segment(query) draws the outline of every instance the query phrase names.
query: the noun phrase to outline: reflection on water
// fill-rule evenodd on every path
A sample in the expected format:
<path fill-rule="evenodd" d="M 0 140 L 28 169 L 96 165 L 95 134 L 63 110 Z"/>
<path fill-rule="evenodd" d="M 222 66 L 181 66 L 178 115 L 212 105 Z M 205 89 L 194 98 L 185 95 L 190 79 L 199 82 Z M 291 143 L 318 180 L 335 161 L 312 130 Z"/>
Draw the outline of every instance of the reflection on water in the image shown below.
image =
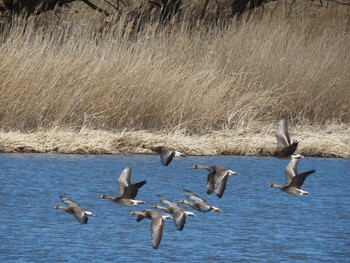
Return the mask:
<path fill-rule="evenodd" d="M 266 186 L 270 183 L 284 184 L 284 171 L 289 160 L 261 157 L 189 157 L 174 160 L 168 167 L 161 166 L 159 156 L 126 155 L 122 156 L 11 154 L 0 154 L 0 237 L 0 261 L 71 262 L 86 260 L 97 262 L 113 261 L 172 262 L 188 261 L 203 262 L 272 262 L 304 260 L 318 262 L 322 261 L 345 262 L 350 259 L 350 215 L 349 204 L 350 196 L 349 159 L 304 158 L 299 165 L 299 172 L 315 168 L 316 173 L 308 177 L 302 188 L 311 193 L 307 196 L 292 196 Z M 130 211 L 147 209 L 158 202 L 156 194 L 161 194 L 175 201 L 183 200 L 182 188 L 187 188 L 201 195 L 210 203 L 222 209 L 222 213 L 196 213 L 197 217 L 189 217 L 183 231 L 177 231 L 171 219 L 166 221 L 163 238 L 158 250 L 153 250 L 151 245 L 150 220 L 144 220 L 137 223 L 134 216 L 129 215 Z M 147 179 L 148 183 L 139 190 L 138 198 L 147 203 L 136 207 L 124 207 L 107 200 L 98 199 L 101 194 L 117 195 L 117 180 L 120 173 L 128 164 L 133 167 L 132 182 Z M 227 188 L 221 200 L 214 195 L 208 196 L 205 191 L 207 171 L 190 169 L 193 164 L 221 165 L 238 172 L 239 176 L 229 178 Z M 60 204 L 60 194 L 66 195 L 76 201 L 83 207 L 96 214 L 86 225 L 81 225 L 69 214 L 52 208 L 55 204 Z"/>

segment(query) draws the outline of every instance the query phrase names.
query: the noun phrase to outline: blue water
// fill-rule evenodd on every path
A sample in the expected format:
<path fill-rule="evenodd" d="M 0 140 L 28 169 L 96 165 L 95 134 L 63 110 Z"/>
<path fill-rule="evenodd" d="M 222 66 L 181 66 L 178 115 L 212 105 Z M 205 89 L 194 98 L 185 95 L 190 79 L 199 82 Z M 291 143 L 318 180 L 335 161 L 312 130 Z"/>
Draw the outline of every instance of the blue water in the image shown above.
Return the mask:
<path fill-rule="evenodd" d="M 291 196 L 266 185 L 270 183 L 284 184 L 284 170 L 289 160 L 261 157 L 191 157 L 176 159 L 167 167 L 162 166 L 158 156 L 127 155 L 123 156 L 99 155 L 0 154 L 0 262 L 79 262 L 83 261 L 98 262 L 293 262 L 350 262 L 350 159 L 303 158 L 299 165 L 299 172 L 315 168 L 317 172 L 308 177 L 303 186 L 310 196 Z M 197 217 L 189 217 L 183 231 L 177 231 L 172 220 L 166 220 L 162 242 L 158 250 L 153 250 L 151 245 L 150 220 L 146 219 L 137 224 L 135 216 L 128 214 L 133 210 L 142 211 L 159 202 L 155 194 L 162 194 L 175 201 L 183 199 L 182 188 L 187 188 L 202 196 L 214 205 L 222 209 L 222 213 L 196 213 Z M 148 183 L 139 190 L 138 199 L 144 200 L 146 204 L 133 207 L 126 207 L 98 198 L 102 194 L 116 195 L 118 174 L 129 164 L 133 168 L 132 183 L 146 179 Z M 208 196 L 205 191 L 206 171 L 190 169 L 194 164 L 221 165 L 238 172 L 240 176 L 230 177 L 222 200 L 214 195 Z M 76 201 L 84 208 L 96 214 L 86 225 L 79 224 L 74 217 L 60 210 L 53 209 L 54 205 L 61 204 L 59 197 L 62 193 Z"/>

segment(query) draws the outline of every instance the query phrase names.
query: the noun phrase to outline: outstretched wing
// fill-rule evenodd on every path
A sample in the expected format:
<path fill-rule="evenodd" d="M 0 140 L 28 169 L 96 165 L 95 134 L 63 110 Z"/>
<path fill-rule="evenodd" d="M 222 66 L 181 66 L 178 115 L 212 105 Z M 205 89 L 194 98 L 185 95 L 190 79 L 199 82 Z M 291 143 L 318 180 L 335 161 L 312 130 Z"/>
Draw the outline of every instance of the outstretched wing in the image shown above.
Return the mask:
<path fill-rule="evenodd" d="M 308 176 L 311 174 L 316 172 L 316 170 L 314 169 L 310 170 L 309 171 L 298 174 L 293 178 L 290 185 L 300 189 L 306 178 Z"/>
<path fill-rule="evenodd" d="M 173 216 L 175 225 L 178 230 L 182 231 L 186 222 L 186 217 L 187 217 L 185 212 L 179 207 L 173 207 Z"/>
<path fill-rule="evenodd" d="M 283 117 L 279 120 L 276 132 L 277 146 L 277 148 L 281 148 L 288 147 L 290 144 L 290 139 L 288 131 L 287 120 L 285 117 Z"/>
<path fill-rule="evenodd" d="M 287 166 L 285 170 L 286 180 L 286 185 L 289 185 L 294 177 L 298 174 L 297 170 L 298 164 L 300 160 L 302 157 L 301 155 L 294 155 L 293 154 L 292 159 Z"/>
<path fill-rule="evenodd" d="M 70 206 L 75 206 L 80 207 L 79 204 L 71 199 L 70 199 L 67 197 L 63 195 L 60 195 L 61 201 L 67 205 Z"/>
<path fill-rule="evenodd" d="M 296 150 L 298 145 L 298 141 L 294 140 L 292 144 L 284 148 L 277 150 L 276 153 L 277 157 L 283 157 L 281 158 L 288 157 L 294 154 Z"/>
<path fill-rule="evenodd" d="M 159 246 L 162 238 L 164 225 L 164 221 L 162 217 L 161 216 L 159 217 L 154 217 L 153 216 L 151 225 L 152 237 L 152 245 L 153 249 L 157 249 Z"/>
<path fill-rule="evenodd" d="M 172 206 L 179 207 L 178 205 L 169 199 L 161 195 L 157 195 L 158 199 L 163 203 L 169 206 Z"/>
<path fill-rule="evenodd" d="M 195 202 L 203 202 L 207 203 L 208 202 L 201 197 L 195 194 L 189 190 L 185 189 L 183 189 L 183 191 L 187 198 L 188 198 Z"/>
<path fill-rule="evenodd" d="M 222 174 L 215 182 L 215 191 L 218 197 L 221 198 L 222 198 L 224 192 L 226 188 L 227 181 L 229 176 L 228 171 L 224 172 L 222 172 Z"/>
<path fill-rule="evenodd" d="M 118 182 L 119 192 L 118 196 L 120 196 L 124 193 L 124 189 L 131 184 L 131 174 L 132 170 L 130 166 L 127 166 L 122 172 L 119 177 Z"/>
<path fill-rule="evenodd" d="M 135 199 L 138 192 L 138 189 L 142 187 L 143 185 L 147 183 L 147 181 L 145 180 L 134 184 L 132 184 L 128 186 L 124 189 L 124 192 L 122 196 L 123 199 Z"/>
<path fill-rule="evenodd" d="M 213 192 L 215 187 L 214 186 L 214 172 L 210 172 L 207 177 L 207 182 L 206 189 L 208 194 L 212 194 Z"/>
<path fill-rule="evenodd" d="M 162 148 L 161 146 L 160 154 L 161 162 L 164 166 L 168 166 L 174 157 L 175 155 L 175 151 L 173 149 L 163 146 Z"/>

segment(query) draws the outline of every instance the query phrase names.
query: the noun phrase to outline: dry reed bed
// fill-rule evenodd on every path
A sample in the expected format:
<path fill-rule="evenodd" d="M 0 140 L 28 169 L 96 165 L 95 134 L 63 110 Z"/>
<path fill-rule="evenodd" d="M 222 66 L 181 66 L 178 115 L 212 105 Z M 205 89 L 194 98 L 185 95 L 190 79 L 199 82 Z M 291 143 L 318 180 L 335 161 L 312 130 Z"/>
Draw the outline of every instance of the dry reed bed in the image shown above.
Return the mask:
<path fill-rule="evenodd" d="M 182 147 L 188 145 L 191 154 L 263 154 L 268 147 L 265 143 L 273 144 L 274 138 L 262 139 L 263 129 L 276 121 L 282 113 L 290 119 L 292 125 L 320 127 L 323 123 L 349 131 L 350 111 L 350 90 L 349 86 L 350 42 L 348 9 L 339 7 L 311 13 L 307 10 L 288 17 L 282 12 L 277 11 L 258 19 L 251 19 L 238 26 L 233 22 L 223 27 L 200 27 L 195 30 L 189 28 L 185 22 L 173 26 L 172 30 L 160 28 L 155 24 L 145 26 L 145 30 L 136 34 L 120 23 L 104 28 L 104 24 L 96 16 L 86 21 L 79 21 L 73 16 L 42 25 L 31 22 L 24 24 L 19 20 L 1 37 L 0 45 L 0 120 L 2 147 L 6 151 L 15 149 L 17 144 L 39 151 L 56 151 L 56 146 L 45 145 L 52 142 L 58 145 L 58 152 L 80 152 L 115 153 L 134 148 L 145 137 L 157 143 L 171 141 L 172 134 L 182 131 L 173 143 Z M 307 155 L 336 156 L 349 156 L 347 147 L 349 135 L 341 131 L 326 135 L 312 127 L 313 137 L 306 131 L 297 131 L 298 138 L 305 138 L 301 146 Z M 10 139 L 14 134 L 23 139 L 23 143 Z M 5 132 L 14 130 L 33 133 L 28 135 L 20 133 Z M 232 139 L 226 140 L 226 131 L 232 134 Z M 114 142 L 120 139 L 122 143 L 119 149 Z M 62 132 L 62 130 L 80 131 L 84 127 L 84 132 Z M 135 131 L 110 133 L 111 130 Z M 235 131 L 240 131 L 242 137 L 235 137 Z M 203 147 L 197 151 L 198 144 L 211 146 Z M 48 135 L 59 139 L 45 139 Z M 91 140 L 96 135 L 101 141 Z M 256 141 L 248 139 L 252 136 L 256 136 Z M 315 144 L 312 138 L 319 138 Z M 58 127 L 56 136 L 53 131 Z"/>
<path fill-rule="evenodd" d="M 179 131 L 168 133 L 152 133 L 145 131 L 138 131 L 112 132 L 83 129 L 78 132 L 66 130 L 66 131 L 55 129 L 31 133 L 11 132 L 0 132 L 0 151 L 3 152 L 71 153 L 84 154 L 150 154 L 150 151 L 141 147 L 144 145 L 166 145 L 174 147 L 190 155 L 239 155 L 262 156 L 270 155 L 275 148 L 276 143 L 274 134 L 275 126 L 267 126 L 259 133 L 252 131 L 236 131 L 216 132 L 203 135 L 193 135 L 189 136 Z M 350 157 L 350 127 L 343 125 L 328 125 L 320 127 L 305 127 L 298 126 L 293 129 L 292 138 L 300 141 L 298 152 L 306 156 L 337 157 Z"/>

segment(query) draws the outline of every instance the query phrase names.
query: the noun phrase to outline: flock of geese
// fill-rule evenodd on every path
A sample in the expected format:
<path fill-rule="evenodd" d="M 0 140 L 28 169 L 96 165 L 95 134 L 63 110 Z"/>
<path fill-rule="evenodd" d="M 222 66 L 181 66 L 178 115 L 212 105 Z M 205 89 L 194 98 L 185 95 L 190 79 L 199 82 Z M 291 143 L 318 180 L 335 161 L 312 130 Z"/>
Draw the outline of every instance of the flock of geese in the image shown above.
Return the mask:
<path fill-rule="evenodd" d="M 285 185 L 269 184 L 270 187 L 278 188 L 286 193 L 294 195 L 308 195 L 309 193 L 301 188 L 307 176 L 308 176 L 316 171 L 313 169 L 302 173 L 298 173 L 297 169 L 299 161 L 304 157 L 299 154 L 294 154 L 298 145 L 297 141 L 291 142 L 288 132 L 287 121 L 283 116 L 279 121 L 276 132 L 277 146 L 273 154 L 277 158 L 292 158 L 285 170 L 286 180 Z M 186 211 L 180 205 L 161 195 L 157 195 L 160 202 L 166 206 L 156 204 L 152 208 L 164 211 L 165 215 L 153 209 L 149 209 L 142 211 L 133 211 L 129 214 L 137 216 L 136 221 L 139 222 L 145 218 L 151 219 L 152 247 L 156 250 L 159 246 L 162 238 L 164 226 L 164 220 L 173 218 L 176 229 L 182 231 L 185 225 L 187 216 L 195 216 L 194 212 Z M 103 194 L 101 198 L 110 200 L 121 205 L 130 206 L 144 204 L 144 201 L 135 199 L 140 188 L 148 182 L 146 180 L 135 183 L 131 183 L 131 167 L 127 166 L 122 172 L 118 180 L 119 191 L 118 195 L 114 197 Z M 206 189 L 207 194 L 215 193 L 221 199 L 226 188 L 228 177 L 238 175 L 238 173 L 220 166 L 193 165 L 192 169 L 204 169 L 208 171 Z M 200 212 L 221 212 L 220 209 L 210 204 L 200 196 L 187 189 L 182 189 L 187 199 L 180 200 L 179 203 L 187 205 L 193 209 Z M 82 208 L 79 204 L 65 196 L 61 195 L 61 201 L 68 206 L 55 205 L 54 208 L 61 209 L 74 216 L 80 223 L 87 224 L 89 216 L 94 216 L 94 214 Z M 175 156 L 187 157 L 186 155 L 174 149 L 164 146 L 152 147 L 144 146 L 160 155 L 161 163 L 167 167 Z"/>

